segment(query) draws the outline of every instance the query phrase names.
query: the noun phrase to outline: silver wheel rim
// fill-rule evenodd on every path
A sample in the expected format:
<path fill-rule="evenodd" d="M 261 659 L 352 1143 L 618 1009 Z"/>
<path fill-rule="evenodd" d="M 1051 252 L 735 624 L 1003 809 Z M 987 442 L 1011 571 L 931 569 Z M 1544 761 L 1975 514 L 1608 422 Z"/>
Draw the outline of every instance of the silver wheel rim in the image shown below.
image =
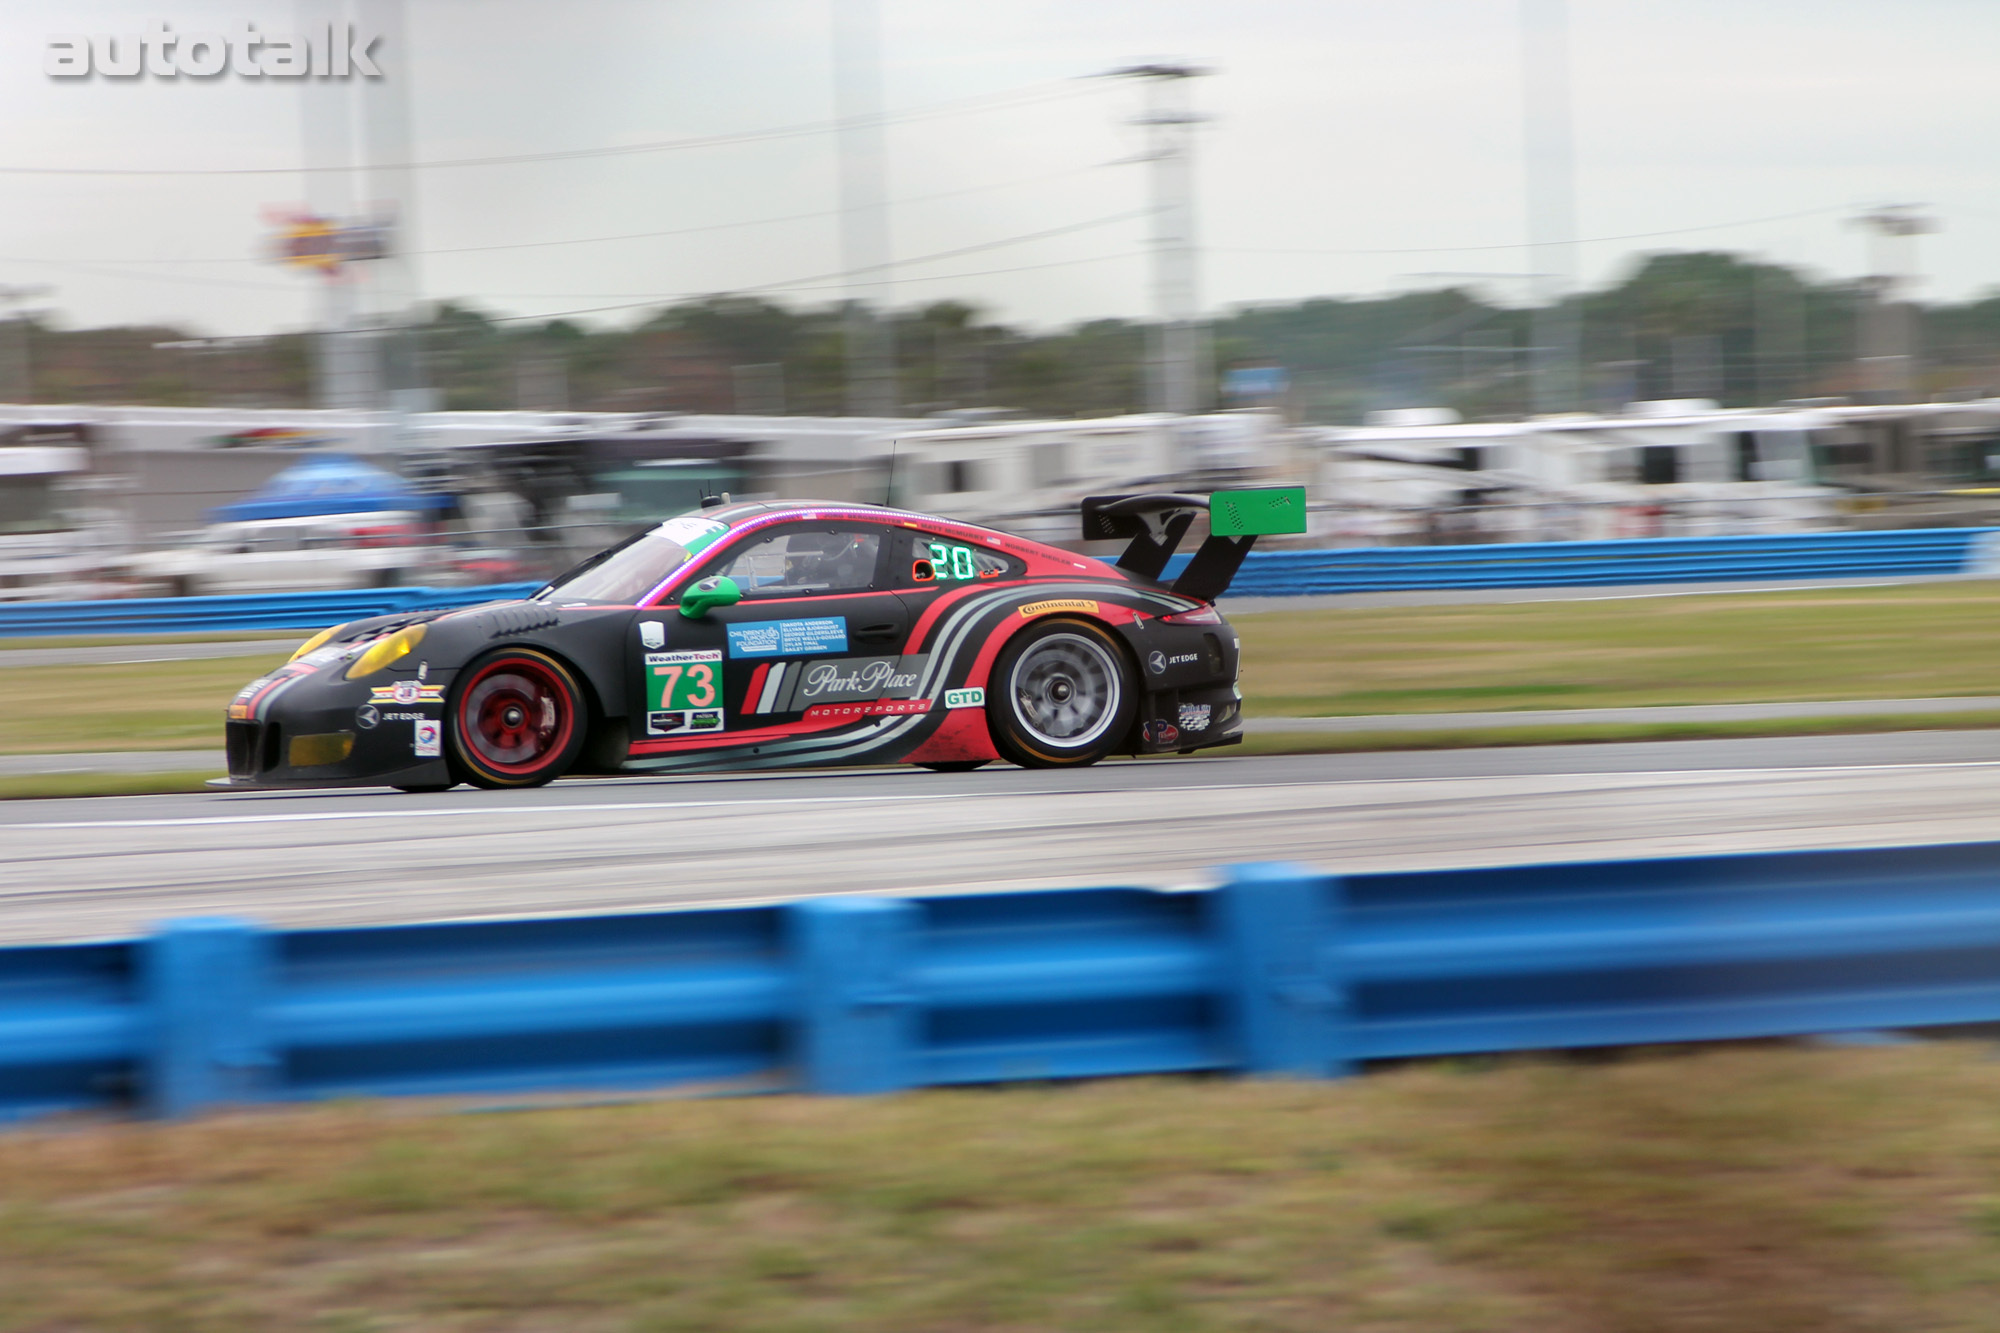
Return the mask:
<path fill-rule="evenodd" d="M 1100 738 L 1112 724 L 1122 700 L 1122 674 L 1113 655 L 1102 643 L 1079 634 L 1057 633 L 1036 642 L 1014 663 L 1008 685 L 1016 719 L 1027 736 L 1049 748 L 1071 750 L 1087 747 Z"/>

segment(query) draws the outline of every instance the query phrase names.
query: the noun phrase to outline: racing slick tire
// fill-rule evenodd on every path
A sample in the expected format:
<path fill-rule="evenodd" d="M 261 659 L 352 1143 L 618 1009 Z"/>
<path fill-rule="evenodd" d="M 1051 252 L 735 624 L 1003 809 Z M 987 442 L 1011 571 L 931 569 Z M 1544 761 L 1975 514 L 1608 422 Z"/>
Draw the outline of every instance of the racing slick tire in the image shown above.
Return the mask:
<path fill-rule="evenodd" d="M 1122 646 L 1109 630 L 1091 621 L 1052 619 L 1034 624 L 1017 635 L 1000 654 L 989 680 L 988 718 L 994 746 L 1003 757 L 1020 766 L 1034 768 L 1085 766 L 1104 758 L 1125 741 L 1137 712 L 1137 692 Z"/>
<path fill-rule="evenodd" d="M 482 656 L 459 674 L 446 709 L 446 750 L 454 777 L 487 789 L 544 785 L 568 770 L 582 749 L 589 726 L 582 693 L 571 671 L 551 655 L 531 648 L 503 648 Z"/>

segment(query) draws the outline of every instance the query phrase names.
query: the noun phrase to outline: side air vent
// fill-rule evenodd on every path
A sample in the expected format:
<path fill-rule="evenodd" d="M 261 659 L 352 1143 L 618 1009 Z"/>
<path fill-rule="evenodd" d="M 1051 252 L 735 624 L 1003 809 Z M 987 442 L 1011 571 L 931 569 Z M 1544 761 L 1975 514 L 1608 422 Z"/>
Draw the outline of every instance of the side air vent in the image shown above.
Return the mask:
<path fill-rule="evenodd" d="M 561 623 L 561 618 L 552 609 L 534 604 L 523 604 L 501 609 L 489 614 L 493 627 L 490 637 L 498 639 L 548 629 Z"/>

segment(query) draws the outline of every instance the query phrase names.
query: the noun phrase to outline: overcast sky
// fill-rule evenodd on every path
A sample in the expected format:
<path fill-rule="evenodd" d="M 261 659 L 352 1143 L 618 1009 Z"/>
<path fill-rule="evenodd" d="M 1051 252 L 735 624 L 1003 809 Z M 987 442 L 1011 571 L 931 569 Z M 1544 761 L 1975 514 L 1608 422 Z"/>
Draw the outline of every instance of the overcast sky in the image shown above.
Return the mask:
<path fill-rule="evenodd" d="M 1196 94 L 1210 120 L 1196 141 L 1202 297 L 1206 308 L 1441 285 L 1439 274 L 1524 274 L 1525 240 L 1520 17 L 1516 0 L 984 0 L 881 0 L 885 106 L 907 116 L 888 127 L 892 249 L 900 262 L 1068 227 L 1066 234 L 898 267 L 896 302 L 968 298 L 999 318 L 1041 326 L 1148 311 L 1144 168 L 1136 166 L 1138 87 L 1085 76 L 1138 61 L 1173 57 L 1212 67 Z M 1603 283 L 1647 249 L 1733 248 L 1838 276 L 1861 272 L 1867 251 L 1850 215 L 1884 201 L 1928 204 L 1944 226 L 1919 244 L 1927 297 L 1958 299 L 2000 283 L 2000 3 L 1967 0 L 1571 0 L 1577 227 L 1584 240 L 1739 223 L 1649 240 L 1594 241 L 1580 249 L 1584 280 Z M 184 33 L 248 22 L 269 33 L 295 27 L 292 0 L 7 0 L 0 26 L 0 168 L 284 168 L 280 175 L 0 176 L 0 284 L 47 284 L 65 323 L 177 322 L 214 335 L 302 327 L 315 312 L 314 279 L 261 261 L 267 211 L 304 202 L 300 84 L 282 80 L 60 80 L 42 71 L 53 34 L 134 32 L 159 20 Z M 422 296 L 470 299 L 495 314 L 536 315 L 751 287 L 792 300 L 831 300 L 839 267 L 834 135 L 807 133 L 727 146 L 418 171 L 406 232 Z M 386 76 L 408 92 L 410 153 L 418 161 L 600 148 L 827 123 L 834 116 L 829 0 L 407 0 L 407 42 L 377 48 Z M 1518 300 L 1517 277 L 1454 278 Z"/>

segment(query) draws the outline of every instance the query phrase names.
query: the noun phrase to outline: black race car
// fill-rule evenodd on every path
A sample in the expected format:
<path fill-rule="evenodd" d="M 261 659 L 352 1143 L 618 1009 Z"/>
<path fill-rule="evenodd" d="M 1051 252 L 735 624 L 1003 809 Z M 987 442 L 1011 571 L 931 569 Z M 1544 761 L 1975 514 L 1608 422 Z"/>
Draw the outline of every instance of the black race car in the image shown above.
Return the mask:
<path fill-rule="evenodd" d="M 228 787 L 392 786 L 405 790 L 539 785 L 566 773 L 633 773 L 895 762 L 959 771 L 1000 759 L 1038 768 L 1089 764 L 1110 754 L 1182 752 L 1240 741 L 1237 639 L 1214 605 L 1259 532 L 1304 531 L 1302 490 L 1101 497 L 1084 502 L 1084 537 L 1129 539 L 1116 565 L 986 528 L 880 506 L 807 502 L 724 503 L 675 517 L 587 560 L 524 600 L 356 620 L 315 635 L 286 666 L 243 687 L 228 708 Z M 1171 586 L 1161 581 L 1177 544 L 1204 509 L 1212 532 Z"/>

